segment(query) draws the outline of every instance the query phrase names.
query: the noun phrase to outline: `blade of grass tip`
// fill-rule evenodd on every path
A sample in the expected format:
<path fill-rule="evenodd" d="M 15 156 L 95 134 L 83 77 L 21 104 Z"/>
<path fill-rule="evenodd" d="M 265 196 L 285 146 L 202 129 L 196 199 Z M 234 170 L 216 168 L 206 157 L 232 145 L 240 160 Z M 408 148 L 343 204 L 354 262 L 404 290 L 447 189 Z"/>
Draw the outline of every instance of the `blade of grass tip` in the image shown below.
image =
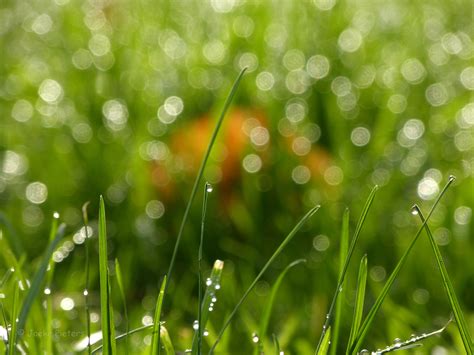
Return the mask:
<path fill-rule="evenodd" d="M 231 322 L 233 318 L 242 304 L 265 272 L 286 246 L 293 238 L 296 234 L 311 216 L 313 216 L 320 207 L 321 206 L 317 205 L 310 210 L 297 224 L 293 229 L 286 237 L 269 259 L 254 280 L 245 292 L 232 311 L 218 334 L 217 338 L 215 342 L 211 348 L 209 354 L 212 354 L 225 331 Z"/>
<path fill-rule="evenodd" d="M 258 345 L 254 351 L 254 355 L 262 354 L 264 353 L 263 344 L 263 340 L 267 331 L 268 326 L 270 319 L 271 313 L 276 296 L 280 286 L 285 276 L 291 268 L 301 263 L 305 263 L 307 261 L 304 259 L 298 259 L 289 264 L 280 274 L 277 279 L 271 290 L 270 295 L 267 299 L 265 307 L 263 311 L 259 327 L 259 333 L 258 331 L 259 338 Z"/>
<path fill-rule="evenodd" d="M 339 334 L 342 315 L 343 303 L 346 293 L 345 282 L 342 283 L 343 290 L 341 291 L 335 306 L 335 312 L 334 323 L 332 329 L 333 336 L 332 337 L 330 351 L 331 355 L 336 355 L 339 338 Z M 339 274 L 338 278 L 341 279 L 345 261 L 347 257 L 348 250 L 349 244 L 349 209 L 344 210 L 341 232 L 341 239 L 339 257 Z"/>
<path fill-rule="evenodd" d="M 207 148 L 193 186 L 187 206 L 185 210 L 178 234 L 176 240 L 167 275 L 168 282 L 169 283 L 174 266 L 177 253 L 186 222 L 200 182 L 210 154 L 213 146 L 215 142 L 222 123 L 228 109 L 236 92 L 240 82 L 247 68 L 244 68 L 240 73 L 233 85 L 229 94 L 226 99 L 223 109 L 218 119 Z M 165 295 L 167 290 L 165 289 Z"/>
<path fill-rule="evenodd" d="M 103 198 L 101 194 L 100 198 L 99 215 L 99 268 L 100 290 L 101 321 L 103 345 L 103 353 L 106 355 L 111 354 L 112 350 L 112 342 L 111 333 L 113 325 L 111 320 L 110 307 L 111 302 L 110 298 L 109 289 L 108 266 L 107 240 L 105 207 Z"/>
<path fill-rule="evenodd" d="M 275 355 L 281 355 L 279 342 L 277 337 L 273 332 L 272 337 L 275 349 Z"/>
<path fill-rule="evenodd" d="M 429 219 L 447 190 L 456 178 L 450 176 L 447 183 L 441 191 L 434 203 L 426 219 L 415 235 L 407 248 L 395 267 L 381 291 L 374 304 L 371 308 L 362 325 L 350 352 L 355 355 L 359 350 L 376 315 L 395 280 L 404 264 L 423 229 Z"/>
<path fill-rule="evenodd" d="M 55 238 L 50 242 L 48 247 L 41 261 L 40 265 L 33 278 L 30 288 L 29 288 L 22 306 L 18 319 L 18 324 L 17 326 L 19 338 L 21 337 L 20 335 L 24 333 L 24 329 L 29 312 L 32 306 L 40 291 L 40 288 L 45 278 L 48 267 L 51 257 L 59 242 L 62 238 L 64 236 L 66 225 L 62 223 L 57 230 Z"/>
<path fill-rule="evenodd" d="M 364 255 L 360 263 L 357 284 L 355 304 L 354 311 L 348 344 L 346 354 L 348 354 L 350 349 L 351 348 L 358 333 L 363 314 L 365 295 L 366 286 L 367 278 L 367 255 Z"/>
<path fill-rule="evenodd" d="M 85 304 L 86 322 L 87 342 L 88 342 L 87 346 L 88 354 L 91 355 L 91 345 L 90 341 L 91 337 L 90 316 L 89 301 L 89 277 L 90 273 L 89 254 L 89 237 L 88 214 L 87 209 L 90 202 L 88 200 L 82 207 L 82 214 L 84 227 L 85 239 L 85 273 L 84 290 L 83 292 Z"/>
<path fill-rule="evenodd" d="M 154 324 L 151 324 L 133 329 L 126 333 L 116 336 L 115 339 L 117 341 L 125 338 L 131 335 L 136 333 L 141 332 L 154 327 Z M 94 354 L 101 350 L 103 347 L 102 343 L 101 345 L 91 351 L 91 354 Z"/>
<path fill-rule="evenodd" d="M 208 195 L 212 190 L 212 186 L 206 181 L 204 188 L 204 194 L 202 210 L 201 225 L 201 230 L 199 247 L 198 256 L 198 318 L 197 341 L 197 354 L 201 355 L 203 329 L 201 317 L 202 301 L 202 255 L 204 235 L 205 218 L 206 214 L 207 207 Z"/>
<path fill-rule="evenodd" d="M 17 283 L 15 283 L 14 290 L 14 296 L 12 305 L 11 320 L 11 328 L 9 336 L 8 335 L 9 347 L 8 354 L 11 355 L 16 354 L 15 349 L 17 340 L 18 330 L 18 324 L 17 319 L 19 303 L 20 302 L 19 297 L 19 287 Z"/>
<path fill-rule="evenodd" d="M 331 335 L 331 328 L 330 325 L 325 333 L 324 337 L 322 340 L 321 345 L 318 351 L 317 355 L 327 355 L 329 350 Z"/>
<path fill-rule="evenodd" d="M 210 277 L 206 281 L 206 289 L 200 308 L 201 321 L 196 324 L 198 328 L 198 331 L 201 326 L 203 334 L 205 330 L 206 326 L 211 311 L 213 311 L 216 300 L 217 302 L 216 291 L 220 289 L 220 281 L 224 265 L 224 262 L 220 260 L 215 260 L 213 267 Z M 198 354 L 198 349 L 199 344 L 198 333 L 200 332 L 195 332 L 193 339 L 192 350 L 192 354 Z M 194 323 L 193 326 L 194 329 Z"/>
<path fill-rule="evenodd" d="M 176 353 L 175 351 L 168 332 L 166 326 L 165 328 L 162 324 L 160 327 L 160 335 L 161 341 L 165 354 L 166 355 L 175 355 Z"/>
<path fill-rule="evenodd" d="M 46 327 L 47 331 L 45 337 L 45 354 L 49 355 L 53 355 L 53 329 L 52 325 L 53 321 L 53 302 L 51 293 L 52 283 L 54 272 L 55 263 L 50 258 L 48 265 L 48 269 L 46 277 L 46 286 L 44 289 L 44 293 L 46 297 Z M 57 232 L 59 216 L 60 213 L 54 212 L 51 226 L 49 242 L 51 243 L 54 239 Z"/>
<path fill-rule="evenodd" d="M 467 354 L 473 354 L 473 346 L 472 341 L 467 324 L 458 300 L 451 280 L 449 276 L 442 256 L 439 248 L 435 240 L 427 223 L 425 223 L 425 219 L 421 211 L 417 205 L 414 206 L 411 212 L 419 216 L 427 234 L 439 268 L 443 282 L 444 287 L 448 297 L 463 343 Z"/>
<path fill-rule="evenodd" d="M 339 294 L 342 290 L 343 283 L 346 275 L 349 263 L 360 235 L 360 234 L 368 213 L 373 202 L 377 191 L 380 188 L 376 185 L 372 190 L 367 199 L 364 206 L 360 217 L 355 230 L 343 268 L 338 281 L 336 289 L 331 302 L 329 310 L 326 316 L 321 335 L 316 349 L 316 353 L 318 353 L 320 347 L 323 339 L 327 330 L 329 326 L 335 305 Z"/>
<path fill-rule="evenodd" d="M 128 334 L 129 330 L 129 326 L 128 313 L 125 295 L 124 288 L 123 279 L 120 265 L 118 259 L 115 259 L 115 270 L 116 278 L 124 310 L 124 318 L 126 325 L 126 333 L 124 334 Z M 128 354 L 128 338 L 126 335 L 125 340 L 125 353 Z"/>
<path fill-rule="evenodd" d="M 165 275 L 162 282 L 156 304 L 155 309 L 154 324 L 152 338 L 152 346 L 150 351 L 150 355 L 159 354 L 161 345 L 160 343 L 161 335 L 161 325 L 160 321 L 161 317 L 161 312 L 167 281 L 167 276 Z"/>

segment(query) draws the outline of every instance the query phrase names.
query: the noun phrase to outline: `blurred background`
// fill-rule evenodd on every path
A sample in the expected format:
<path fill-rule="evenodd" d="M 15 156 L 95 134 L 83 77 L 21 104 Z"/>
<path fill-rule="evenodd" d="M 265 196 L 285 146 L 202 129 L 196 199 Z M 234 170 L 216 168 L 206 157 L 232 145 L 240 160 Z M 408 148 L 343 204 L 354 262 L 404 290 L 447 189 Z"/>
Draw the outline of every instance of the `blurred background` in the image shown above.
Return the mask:
<path fill-rule="evenodd" d="M 58 211 L 70 233 L 53 257 L 57 263 L 54 290 L 58 305 L 56 325 L 59 329 L 83 328 L 84 239 L 81 206 L 88 200 L 92 240 L 92 270 L 93 328 L 99 329 L 96 236 L 99 194 L 104 194 L 107 210 L 110 260 L 119 258 L 125 278 L 132 327 L 150 322 L 160 279 L 167 271 L 179 227 L 197 170 L 216 120 L 231 85 L 242 68 L 248 68 L 213 149 L 204 179 L 214 185 L 209 201 L 204 250 L 207 270 L 217 258 L 225 261 L 223 283 L 210 327 L 216 330 L 256 274 L 297 221 L 314 204 L 323 206 L 282 254 L 251 295 L 231 330 L 230 342 L 251 350 L 251 335 L 276 276 L 292 260 L 305 257 L 308 263 L 289 273 L 280 291 L 269 331 L 278 334 L 283 349 L 295 353 L 310 353 L 315 347 L 329 301 L 336 286 L 341 219 L 346 206 L 351 210 L 351 232 L 372 186 L 381 186 L 364 228 L 351 266 L 354 270 L 348 281 L 347 314 L 352 312 L 357 265 L 362 255 L 368 253 L 370 305 L 421 223 L 409 211 L 414 202 L 427 212 L 451 173 L 458 178 L 433 215 L 430 224 L 473 330 L 474 326 L 473 209 L 474 201 L 474 51 L 471 2 L 466 0 L 388 1 L 369 0 L 259 1 L 225 0 L 197 1 L 152 1 L 88 0 L 20 1 L 4 0 L 0 6 L 1 59 L 0 64 L 0 200 L 2 229 L 18 255 L 27 255 L 26 260 L 36 260 L 46 248 L 53 212 Z M 435 329 L 449 318 L 450 310 L 429 244 L 423 234 L 377 318 L 378 326 L 368 335 L 367 348 L 389 345 L 394 338 Z M 197 259 L 202 193 L 200 189 L 184 232 L 164 314 L 177 350 L 189 347 L 197 306 Z M 460 343 L 454 324 L 441 338 L 428 341 L 422 353 L 430 349 L 442 355 Z M 124 330 L 117 297 L 117 324 Z M 134 346 L 142 347 L 143 337 L 133 337 Z M 63 308 L 64 297 L 75 301 Z"/>

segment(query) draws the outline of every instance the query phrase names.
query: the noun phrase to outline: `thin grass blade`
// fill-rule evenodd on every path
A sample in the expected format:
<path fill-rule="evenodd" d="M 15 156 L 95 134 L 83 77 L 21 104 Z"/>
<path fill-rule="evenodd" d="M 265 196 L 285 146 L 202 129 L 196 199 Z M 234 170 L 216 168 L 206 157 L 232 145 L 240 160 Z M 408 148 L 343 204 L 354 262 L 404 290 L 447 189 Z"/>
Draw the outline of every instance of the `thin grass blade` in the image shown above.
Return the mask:
<path fill-rule="evenodd" d="M 150 324 L 137 328 L 133 329 L 127 332 L 128 333 L 121 334 L 115 337 L 115 340 L 118 341 L 123 339 L 133 334 L 137 333 L 150 329 L 154 327 L 154 324 Z M 103 347 L 102 343 L 101 345 L 91 351 L 91 354 L 94 354 L 100 351 Z M 75 350 L 79 351 L 82 348 L 76 348 Z M 100 340 L 96 341 L 99 342 Z"/>
<path fill-rule="evenodd" d="M 336 304 L 334 322 L 332 329 L 333 334 L 332 336 L 330 350 L 331 355 L 336 355 L 337 351 L 342 314 L 343 304 L 346 292 L 345 282 L 342 283 L 343 290 L 341 291 Z M 347 208 L 344 212 L 342 224 L 341 235 L 341 239 L 339 257 L 339 279 L 341 279 L 345 261 L 347 257 L 349 244 L 349 211 Z"/>
<path fill-rule="evenodd" d="M 357 284 L 355 304 L 354 313 L 350 333 L 347 349 L 347 354 L 352 346 L 357 335 L 359 331 L 360 324 L 362 320 L 364 306 L 365 294 L 367 279 L 367 255 L 364 255 L 360 263 Z"/>
<path fill-rule="evenodd" d="M 229 94 L 226 99 L 223 109 L 218 119 L 210 140 L 201 164 L 193 186 L 187 206 L 185 210 L 178 234 L 176 240 L 167 275 L 168 283 L 171 277 L 180 243 L 184 229 L 184 227 L 187 221 L 191 207 L 195 197 L 209 157 L 215 142 L 224 118 L 236 92 L 242 78 L 247 68 L 244 68 L 240 73 L 233 85 Z"/>
<path fill-rule="evenodd" d="M 272 337 L 275 349 L 275 355 L 281 355 L 279 342 L 277 336 L 274 334 L 272 334 Z"/>
<path fill-rule="evenodd" d="M 215 342 L 211 348 L 209 354 L 212 354 L 225 331 L 231 322 L 233 318 L 244 301 L 268 268 L 283 250 L 301 228 L 305 224 L 307 220 L 315 214 L 320 207 L 321 206 L 317 205 L 310 210 L 297 224 L 293 229 L 286 237 L 277 249 L 266 263 L 257 276 L 245 292 L 234 308 L 225 322 L 222 328 L 218 334 L 217 338 Z"/>
<path fill-rule="evenodd" d="M 14 290 L 14 296 L 12 305 L 11 320 L 11 329 L 8 338 L 9 342 L 8 355 L 12 355 L 16 353 L 15 351 L 18 335 L 18 324 L 16 321 L 18 313 L 19 303 L 20 302 L 19 297 L 19 287 L 17 283 L 15 283 Z"/>
<path fill-rule="evenodd" d="M 20 313 L 18 317 L 18 323 L 17 327 L 20 335 L 22 334 L 24 329 L 29 312 L 40 291 L 41 286 L 46 276 L 47 269 L 52 255 L 57 246 L 59 242 L 63 237 L 65 232 L 66 225 L 62 223 L 57 230 L 56 234 L 54 238 L 49 245 L 44 255 L 39 267 L 34 276 L 30 287 L 23 302 Z"/>
<path fill-rule="evenodd" d="M 361 232 L 362 228 L 367 217 L 369 211 L 379 187 L 376 185 L 372 190 L 364 205 L 363 209 L 355 230 L 344 265 L 338 281 L 336 289 L 332 299 L 331 304 L 324 323 L 322 331 L 316 350 L 316 354 L 317 354 L 321 346 L 325 333 L 329 327 L 334 309 L 338 296 L 342 289 L 342 288 L 350 261 Z"/>
<path fill-rule="evenodd" d="M 194 335 L 193 339 L 192 352 L 193 354 L 197 354 L 199 350 L 199 340 L 198 336 L 199 330 L 201 327 L 203 333 L 205 331 L 211 308 L 212 310 L 217 299 L 216 296 L 216 292 L 220 287 L 220 281 L 224 265 L 224 262 L 220 260 L 215 260 L 213 267 L 210 277 L 206 281 L 206 289 L 200 308 L 200 312 L 201 318 L 200 323 L 198 320 L 198 331 Z"/>
<path fill-rule="evenodd" d="M 161 317 L 161 311 L 165 292 L 167 281 L 167 277 L 165 275 L 161 285 L 155 308 L 155 314 L 153 331 L 152 338 L 152 346 L 150 351 L 150 355 L 154 355 L 159 353 L 161 345 L 160 343 L 161 335 L 161 325 L 160 321 Z"/>
<path fill-rule="evenodd" d="M 175 355 L 176 353 L 175 351 L 168 332 L 166 326 L 165 328 L 162 324 L 160 327 L 160 336 L 165 355 Z"/>
<path fill-rule="evenodd" d="M 282 282 L 285 276 L 291 268 L 301 263 L 305 263 L 307 261 L 304 259 L 298 259 L 289 264 L 280 274 L 277 279 L 271 290 L 269 297 L 267 299 L 265 307 L 262 314 L 258 333 L 260 337 L 258 344 L 254 351 L 254 355 L 262 354 L 264 352 L 263 345 L 263 340 L 267 331 L 268 326 L 270 319 L 271 313 L 276 297 L 277 293 Z"/>
<path fill-rule="evenodd" d="M 89 355 L 91 355 L 92 351 L 90 340 L 91 338 L 90 313 L 89 304 L 89 277 L 90 273 L 89 252 L 89 237 L 88 214 L 87 210 L 89 203 L 89 201 L 82 206 L 82 214 L 84 227 L 85 237 L 84 246 L 85 244 L 85 270 L 84 291 L 83 291 L 85 306 L 86 321 L 87 343 L 87 351 Z"/>
<path fill-rule="evenodd" d="M 331 327 L 329 327 L 325 333 L 324 337 L 322 340 L 321 345 L 317 353 L 317 355 L 327 355 L 329 350 L 330 345 L 331 333 Z"/>
<path fill-rule="evenodd" d="M 419 236 L 424 228 L 425 225 L 431 216 L 439 202 L 455 179 L 454 177 L 450 177 L 447 183 L 438 196 L 433 205 L 426 219 L 418 230 L 414 237 L 395 267 L 380 293 L 361 326 L 358 334 L 350 352 L 354 355 L 358 352 L 376 315 L 395 280 L 400 272 Z"/>
<path fill-rule="evenodd" d="M 453 313 L 455 319 L 467 354 L 473 354 L 474 350 L 473 345 L 468 326 L 461 308 L 452 283 L 447 271 L 441 252 L 421 211 L 416 204 L 411 211 L 415 212 L 419 216 L 427 234 L 433 251 L 443 280 L 443 284 L 449 300 Z"/>
<path fill-rule="evenodd" d="M 99 219 L 99 267 L 100 289 L 101 320 L 103 345 L 103 353 L 106 355 L 112 354 L 113 349 L 112 338 L 112 327 L 114 327 L 110 313 L 111 303 L 109 289 L 108 257 L 107 248 L 106 218 L 104 201 L 102 196 L 100 196 Z"/>
<path fill-rule="evenodd" d="M 115 271 L 117 283 L 123 306 L 124 312 L 124 318 L 126 325 L 126 333 L 124 334 L 128 334 L 129 330 L 129 326 L 128 313 L 125 295 L 123 279 L 120 265 L 118 259 L 115 259 Z M 125 351 L 127 355 L 128 353 L 128 337 L 125 337 Z"/>

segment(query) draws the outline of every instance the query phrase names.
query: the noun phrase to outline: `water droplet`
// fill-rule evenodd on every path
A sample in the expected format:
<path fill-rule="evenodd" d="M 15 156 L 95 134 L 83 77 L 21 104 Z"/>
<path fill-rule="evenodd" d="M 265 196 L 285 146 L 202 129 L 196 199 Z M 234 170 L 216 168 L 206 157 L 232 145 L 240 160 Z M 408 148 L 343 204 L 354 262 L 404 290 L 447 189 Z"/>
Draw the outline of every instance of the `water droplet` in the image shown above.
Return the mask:
<path fill-rule="evenodd" d="M 358 353 L 361 355 L 365 354 L 369 354 L 370 353 L 369 350 L 365 349 L 362 350 Z"/>
<path fill-rule="evenodd" d="M 394 340 L 394 344 L 400 344 L 402 342 L 400 338 L 395 338 Z"/>
<path fill-rule="evenodd" d="M 418 209 L 416 205 L 412 207 L 411 210 L 411 214 L 414 215 L 418 215 Z"/>
<path fill-rule="evenodd" d="M 330 317 L 330 315 L 328 314 L 326 314 L 326 319 L 329 319 Z"/>
<path fill-rule="evenodd" d="M 257 333 L 254 332 L 252 335 L 252 342 L 257 343 L 259 342 L 259 338 Z"/>
<path fill-rule="evenodd" d="M 449 181 L 451 182 L 455 180 L 457 178 L 453 175 L 449 175 Z"/>
<path fill-rule="evenodd" d="M 54 212 L 53 214 L 53 218 L 58 219 L 60 218 L 60 214 L 58 212 Z"/>
<path fill-rule="evenodd" d="M 206 182 L 206 192 L 210 193 L 211 192 L 213 191 L 213 187 L 210 183 Z"/>
<path fill-rule="evenodd" d="M 209 334 L 208 330 L 204 330 L 203 335 L 205 337 L 209 335 Z"/>
<path fill-rule="evenodd" d="M 199 328 L 199 324 L 198 320 L 195 320 L 193 323 L 193 328 L 194 330 L 198 330 Z"/>
<path fill-rule="evenodd" d="M 216 290 L 219 290 L 221 288 L 220 284 L 216 284 L 215 287 Z"/>
<path fill-rule="evenodd" d="M 207 278 L 206 281 L 206 285 L 209 286 L 212 284 L 212 280 L 209 278 Z"/>
<path fill-rule="evenodd" d="M 209 307 L 208 309 L 210 313 L 211 312 L 213 311 L 213 307 Z"/>
<path fill-rule="evenodd" d="M 85 296 L 89 296 L 87 295 L 89 294 L 87 289 L 86 288 L 83 292 L 84 297 Z"/>
<path fill-rule="evenodd" d="M 212 297 L 211 301 L 214 303 L 218 300 L 217 299 L 216 297 Z"/>
<path fill-rule="evenodd" d="M 46 295 L 50 295 L 51 293 L 51 289 L 49 288 L 45 288 L 44 291 L 45 296 Z"/>
<path fill-rule="evenodd" d="M 338 290 L 340 292 L 344 291 L 343 290 L 343 288 L 341 285 Z"/>

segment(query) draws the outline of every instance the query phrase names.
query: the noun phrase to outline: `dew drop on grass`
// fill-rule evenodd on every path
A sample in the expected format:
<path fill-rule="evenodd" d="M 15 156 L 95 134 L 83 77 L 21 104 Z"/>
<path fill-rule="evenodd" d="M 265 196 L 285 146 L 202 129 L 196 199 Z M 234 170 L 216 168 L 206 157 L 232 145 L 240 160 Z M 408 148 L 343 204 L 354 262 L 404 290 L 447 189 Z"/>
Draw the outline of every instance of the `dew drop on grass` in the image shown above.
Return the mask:
<path fill-rule="evenodd" d="M 88 291 L 86 288 L 83 292 L 84 297 L 85 296 L 88 296 Z"/>
<path fill-rule="evenodd" d="M 58 219 L 60 218 L 60 214 L 58 212 L 54 212 L 53 214 L 53 218 Z"/>
<path fill-rule="evenodd" d="M 418 215 L 418 209 L 416 205 L 412 207 L 411 210 L 411 214 L 414 215 Z"/>
<path fill-rule="evenodd" d="M 203 335 L 205 337 L 209 335 L 209 334 L 208 330 L 204 330 Z"/>
<path fill-rule="evenodd" d="M 198 330 L 199 328 L 199 324 L 198 320 L 195 320 L 193 323 L 193 328 L 194 330 Z"/>
<path fill-rule="evenodd" d="M 213 187 L 210 183 L 206 182 L 206 192 L 210 193 L 211 192 L 213 191 Z"/>
<path fill-rule="evenodd" d="M 209 278 L 207 278 L 206 281 L 206 286 L 210 286 L 212 284 L 212 280 Z"/>
<path fill-rule="evenodd" d="M 449 181 L 451 182 L 455 180 L 457 178 L 453 175 L 449 175 Z"/>
<path fill-rule="evenodd" d="M 399 338 L 395 338 L 394 340 L 394 344 L 397 345 L 402 343 L 401 339 Z"/>
<path fill-rule="evenodd" d="M 210 313 L 211 312 L 213 311 L 213 307 L 209 307 L 208 309 Z"/>
<path fill-rule="evenodd" d="M 50 295 L 51 293 L 51 289 L 49 288 L 45 288 L 44 291 L 45 296 L 46 295 Z"/>
<path fill-rule="evenodd" d="M 369 350 L 365 349 L 362 350 L 358 353 L 361 355 L 365 354 L 369 354 L 370 353 Z"/>
<path fill-rule="evenodd" d="M 217 300 L 217 298 L 216 297 L 212 297 L 211 301 L 213 302 L 211 303 L 215 303 Z"/>
<path fill-rule="evenodd" d="M 254 332 L 252 335 L 252 341 L 253 343 L 257 343 L 259 342 L 259 338 L 258 334 Z"/>
<path fill-rule="evenodd" d="M 215 287 L 216 290 L 219 290 L 221 288 L 220 284 L 216 284 Z"/>

